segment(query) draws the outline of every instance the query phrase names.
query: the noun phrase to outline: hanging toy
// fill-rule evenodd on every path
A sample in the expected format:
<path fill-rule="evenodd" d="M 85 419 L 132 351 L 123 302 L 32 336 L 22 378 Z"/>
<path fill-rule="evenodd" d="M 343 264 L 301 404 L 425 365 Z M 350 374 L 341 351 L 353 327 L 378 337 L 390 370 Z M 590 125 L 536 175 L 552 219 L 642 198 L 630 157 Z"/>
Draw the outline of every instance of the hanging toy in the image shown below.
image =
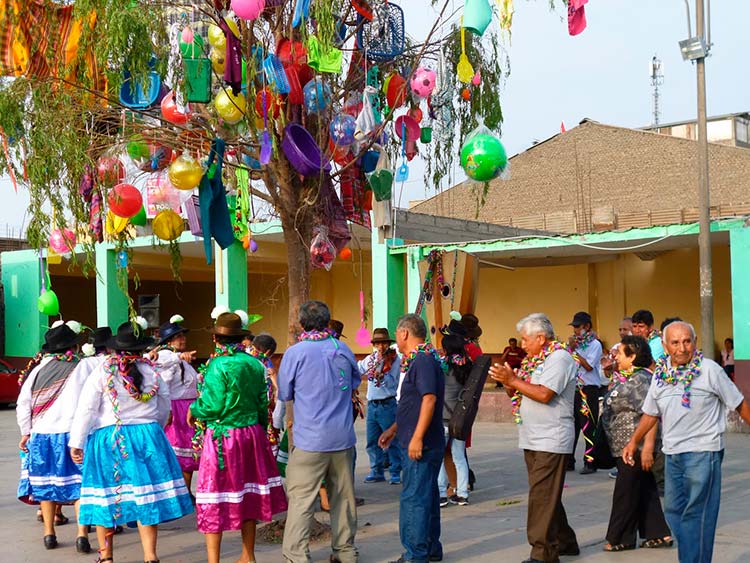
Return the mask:
<path fill-rule="evenodd" d="M 49 239 L 49 246 L 56 254 L 64 254 L 70 252 L 70 250 L 74 248 L 76 244 L 76 234 L 72 231 L 66 228 L 64 229 L 54 229 L 51 233 Z"/>
<path fill-rule="evenodd" d="M 456 70 L 458 78 L 462 83 L 469 83 L 472 79 L 474 75 L 474 70 L 466 54 L 465 45 L 465 29 L 462 22 L 462 26 L 460 31 L 461 43 L 461 52 Z"/>
<path fill-rule="evenodd" d="M 468 134 L 460 151 L 461 164 L 466 173 L 471 179 L 483 182 L 491 180 L 499 176 L 506 168 L 508 161 L 505 149 L 501 142 L 484 124 L 480 117 L 478 127 Z"/>
<path fill-rule="evenodd" d="M 461 92 L 461 96 L 464 101 L 469 101 L 471 98 L 471 91 L 467 88 L 463 88 Z"/>

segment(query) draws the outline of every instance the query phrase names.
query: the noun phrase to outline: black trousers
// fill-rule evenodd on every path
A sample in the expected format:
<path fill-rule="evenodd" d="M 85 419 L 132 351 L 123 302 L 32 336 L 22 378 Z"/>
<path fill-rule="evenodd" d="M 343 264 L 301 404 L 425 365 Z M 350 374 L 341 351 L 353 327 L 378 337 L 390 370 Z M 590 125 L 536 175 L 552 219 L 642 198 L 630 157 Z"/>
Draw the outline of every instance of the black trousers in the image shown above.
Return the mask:
<path fill-rule="evenodd" d="M 606 392 L 606 387 L 593 385 L 587 385 L 582 387 L 582 391 L 586 396 L 587 403 L 590 411 L 590 416 L 581 415 L 582 399 L 580 391 L 576 390 L 574 405 L 575 433 L 574 445 L 572 458 L 574 462 L 575 451 L 581 430 L 585 436 L 584 451 L 584 464 L 585 462 L 585 452 L 593 442 L 599 414 L 599 398 L 603 396 Z M 588 421 L 588 426 L 585 425 Z"/>
<path fill-rule="evenodd" d="M 524 457 L 527 468 L 529 488 L 527 524 L 527 537 L 531 548 L 531 557 L 546 563 L 558 563 L 560 551 L 567 552 L 575 551 L 579 548 L 574 530 L 569 525 L 561 499 L 564 485 L 568 454 L 560 454 L 528 450 L 524 450 Z"/>
<path fill-rule="evenodd" d="M 618 473 L 613 493 L 612 506 L 608 529 L 606 536 L 608 542 L 612 545 L 622 544 L 635 546 L 638 534 L 643 539 L 652 539 L 663 538 L 670 535 L 670 530 L 665 519 L 659 497 L 656 481 L 651 471 L 643 471 L 640 464 L 640 455 L 636 453 L 634 466 L 626 465 L 621 457 L 617 459 Z"/>

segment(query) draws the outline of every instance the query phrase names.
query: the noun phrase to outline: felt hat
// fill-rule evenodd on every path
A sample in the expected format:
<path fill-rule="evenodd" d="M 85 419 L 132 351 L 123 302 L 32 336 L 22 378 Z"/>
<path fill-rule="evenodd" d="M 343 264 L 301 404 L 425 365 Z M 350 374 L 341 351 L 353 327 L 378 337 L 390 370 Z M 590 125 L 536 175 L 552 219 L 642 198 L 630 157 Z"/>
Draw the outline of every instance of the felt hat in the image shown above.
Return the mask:
<path fill-rule="evenodd" d="M 214 326 L 210 330 L 211 333 L 222 336 L 247 336 L 251 334 L 251 332 L 243 328 L 242 319 L 236 313 L 226 312 L 219 315 Z"/>
<path fill-rule="evenodd" d="M 132 322 L 127 321 L 119 326 L 115 335 L 107 341 L 106 346 L 111 349 L 118 351 L 135 352 L 142 351 L 154 343 L 154 338 L 145 335 L 146 328 L 140 323 L 136 321 L 139 327 L 137 335 Z"/>
<path fill-rule="evenodd" d="M 343 335 L 344 323 L 338 320 L 331 319 L 328 324 L 328 328 L 335 333 L 333 337 L 340 338 L 347 338 Z"/>
<path fill-rule="evenodd" d="M 391 343 L 395 342 L 393 338 L 391 338 L 389 332 L 387 328 L 377 328 L 373 330 L 373 335 L 371 341 L 372 344 L 381 343 Z"/>
<path fill-rule="evenodd" d="M 468 339 L 475 339 L 480 337 L 483 332 L 479 324 L 478 318 L 473 314 L 467 313 L 462 316 L 460 322 L 466 329 Z"/>
<path fill-rule="evenodd" d="M 113 336 L 112 331 L 108 325 L 103 327 L 97 327 L 94 332 L 93 336 L 93 340 L 92 345 L 96 348 L 106 347 L 109 339 Z"/>
<path fill-rule="evenodd" d="M 163 324 L 159 328 L 159 339 L 158 344 L 160 345 L 166 343 L 176 336 L 185 333 L 189 332 L 189 329 L 182 327 L 180 323 L 176 322 L 168 322 Z"/>
<path fill-rule="evenodd" d="M 441 328 L 441 333 L 444 335 L 455 335 L 464 338 L 468 337 L 468 332 L 466 326 L 459 321 L 452 319 L 448 325 Z"/>
<path fill-rule="evenodd" d="M 592 325 L 592 319 L 591 315 L 584 311 L 580 311 L 574 314 L 573 320 L 569 324 L 569 326 L 577 327 L 586 324 Z"/>
<path fill-rule="evenodd" d="M 65 323 L 54 326 L 45 333 L 45 342 L 41 349 L 43 353 L 56 353 L 66 351 L 74 347 L 78 344 L 80 336 Z"/>

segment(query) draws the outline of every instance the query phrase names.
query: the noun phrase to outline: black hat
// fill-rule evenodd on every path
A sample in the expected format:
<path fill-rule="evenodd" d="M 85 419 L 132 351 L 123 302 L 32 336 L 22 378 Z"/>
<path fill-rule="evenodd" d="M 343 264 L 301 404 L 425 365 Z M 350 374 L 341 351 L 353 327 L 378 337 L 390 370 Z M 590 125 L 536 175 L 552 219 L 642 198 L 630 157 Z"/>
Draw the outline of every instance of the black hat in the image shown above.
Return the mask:
<path fill-rule="evenodd" d="M 145 335 L 145 329 L 139 327 L 137 336 L 132 322 L 128 321 L 119 326 L 115 335 L 107 341 L 106 346 L 111 349 L 118 351 L 139 352 L 145 349 L 154 343 L 154 338 Z"/>
<path fill-rule="evenodd" d="M 459 321 L 454 319 L 450 321 L 448 325 L 443 327 L 440 332 L 445 335 L 455 335 L 464 338 L 468 337 L 468 332 L 466 326 Z"/>
<path fill-rule="evenodd" d="M 574 315 L 573 319 L 569 325 L 575 327 L 581 326 L 585 324 L 593 325 L 591 315 L 583 311 L 579 311 Z"/>
<path fill-rule="evenodd" d="M 395 342 L 391 337 L 387 328 L 377 328 L 373 330 L 373 335 L 371 339 L 371 344 L 382 343 L 391 343 Z"/>
<path fill-rule="evenodd" d="M 328 328 L 336 334 L 332 335 L 336 338 L 347 338 L 343 334 L 344 324 L 340 320 L 330 319 L 328 324 Z"/>
<path fill-rule="evenodd" d="M 66 351 L 76 346 L 79 342 L 80 335 L 71 329 L 68 325 L 63 323 L 48 330 L 45 335 L 45 343 L 41 349 L 43 353 L 56 353 Z"/>
<path fill-rule="evenodd" d="M 242 318 L 235 313 L 227 312 L 219 315 L 214 326 L 214 327 L 209 330 L 214 334 L 222 336 L 247 336 L 252 334 L 250 331 L 243 328 Z"/>
<path fill-rule="evenodd" d="M 158 344 L 160 345 L 165 343 L 169 341 L 176 336 L 180 334 L 189 332 L 190 330 L 180 325 L 182 324 L 171 322 L 162 324 L 159 328 L 159 339 Z"/>
<path fill-rule="evenodd" d="M 478 319 L 475 315 L 470 313 L 467 313 L 462 315 L 460 322 L 466 328 L 467 336 L 468 338 L 473 340 L 478 338 L 482 335 L 483 331 L 479 325 Z"/>
<path fill-rule="evenodd" d="M 92 343 L 95 348 L 99 348 L 106 347 L 108 341 L 112 336 L 112 332 L 111 327 L 105 326 L 103 327 L 97 327 L 94 332 L 93 337 L 93 343 Z"/>

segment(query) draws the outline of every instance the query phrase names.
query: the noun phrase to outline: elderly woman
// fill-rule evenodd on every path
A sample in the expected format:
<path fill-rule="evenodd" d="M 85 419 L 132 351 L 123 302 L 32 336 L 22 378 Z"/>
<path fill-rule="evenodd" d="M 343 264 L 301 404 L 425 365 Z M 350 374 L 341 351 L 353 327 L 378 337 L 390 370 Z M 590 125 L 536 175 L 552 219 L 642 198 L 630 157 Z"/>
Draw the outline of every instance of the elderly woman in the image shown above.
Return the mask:
<path fill-rule="evenodd" d="M 284 511 L 287 507 L 285 494 L 266 433 L 268 414 L 268 392 L 263 364 L 245 352 L 242 339 L 249 334 L 237 313 L 226 312 L 219 315 L 212 330 L 216 348 L 203 371 L 204 379 L 198 386 L 199 396 L 191 405 L 188 414 L 188 423 L 192 425 L 196 419 L 204 423 L 207 428 L 204 440 L 196 491 L 198 530 L 205 534 L 208 563 L 219 563 L 223 531 L 241 530 L 243 549 L 238 562 L 249 563 L 256 561 L 254 553 L 256 521 L 270 521 L 273 515 Z"/>
<path fill-rule="evenodd" d="M 655 456 L 660 450 L 656 427 L 648 434 L 642 447 L 636 455 L 634 467 L 624 463 L 621 454 L 640 421 L 643 403 L 651 383 L 652 373 L 648 368 L 652 365 L 652 355 L 648 342 L 640 336 L 624 336 L 617 350 L 616 360 L 618 368 L 613 377 L 613 386 L 604 398 L 602 421 L 612 454 L 617 460 L 618 471 L 613 495 L 611 512 L 604 550 L 612 552 L 634 549 L 638 533 L 644 540 L 641 546 L 646 548 L 668 547 L 672 545 L 669 528 L 666 523 L 660 502 L 655 478 L 651 471 Z"/>

